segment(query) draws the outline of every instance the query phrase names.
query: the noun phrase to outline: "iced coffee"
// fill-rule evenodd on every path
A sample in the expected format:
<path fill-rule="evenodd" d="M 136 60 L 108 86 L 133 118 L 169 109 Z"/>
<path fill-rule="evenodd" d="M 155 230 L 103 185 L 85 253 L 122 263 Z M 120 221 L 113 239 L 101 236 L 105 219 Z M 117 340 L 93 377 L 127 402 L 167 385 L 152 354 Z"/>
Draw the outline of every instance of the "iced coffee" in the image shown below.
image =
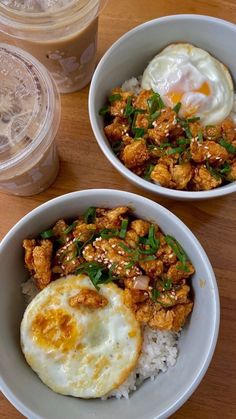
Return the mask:
<path fill-rule="evenodd" d="M 106 0 L 0 0 L 0 30 L 5 33 L 13 37 L 16 44 L 33 55 L 44 64 L 51 74 L 56 82 L 60 92 L 65 93 L 77 91 L 87 85 L 91 78 L 94 70 L 96 61 L 98 17 L 100 11 Z"/>
<path fill-rule="evenodd" d="M 47 71 L 40 63 L 27 53 L 15 47 L 5 44 L 0 44 L 0 73 L 1 77 L 0 90 L 0 189 L 14 194 L 27 196 L 39 193 L 45 189 L 55 180 L 59 166 L 55 140 L 55 136 L 58 129 L 60 118 L 60 104 L 59 95 L 55 84 Z"/>

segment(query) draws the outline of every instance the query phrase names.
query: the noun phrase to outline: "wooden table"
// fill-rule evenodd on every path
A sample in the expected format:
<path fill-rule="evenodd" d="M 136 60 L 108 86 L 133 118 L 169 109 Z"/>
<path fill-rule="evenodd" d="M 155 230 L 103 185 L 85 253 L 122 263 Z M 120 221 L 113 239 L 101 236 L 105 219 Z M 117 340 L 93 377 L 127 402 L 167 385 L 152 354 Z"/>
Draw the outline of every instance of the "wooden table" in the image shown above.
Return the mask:
<path fill-rule="evenodd" d="M 34 197 L 24 198 L 15 197 L 0 193 L 0 239 L 22 217 L 34 208 L 50 199 L 68 192 L 90 188 L 112 188 L 135 192 L 144 195 L 165 206 L 182 219 L 198 238 L 204 247 L 211 261 L 217 278 L 221 300 L 221 324 L 219 337 L 215 355 L 206 375 L 197 390 L 187 402 L 172 418 L 201 419 L 209 418 L 220 419 L 236 418 L 236 366 L 235 362 L 236 348 L 235 326 L 236 322 L 236 259 L 235 255 L 236 233 L 236 194 L 207 202 L 185 203 L 167 200 L 140 190 L 127 182 L 108 162 L 97 145 L 90 126 L 87 108 L 88 87 L 78 93 L 62 96 L 62 119 L 57 139 L 61 161 L 60 173 L 53 186 L 43 193 Z M 236 23 L 236 0 L 128 0 L 111 0 L 100 17 L 99 38 L 99 59 L 115 40 L 127 31 L 137 25 L 153 18 L 178 13 L 193 13 L 209 15 L 229 20 Z M 24 418 L 0 393 L 0 419 L 6 419 Z"/>

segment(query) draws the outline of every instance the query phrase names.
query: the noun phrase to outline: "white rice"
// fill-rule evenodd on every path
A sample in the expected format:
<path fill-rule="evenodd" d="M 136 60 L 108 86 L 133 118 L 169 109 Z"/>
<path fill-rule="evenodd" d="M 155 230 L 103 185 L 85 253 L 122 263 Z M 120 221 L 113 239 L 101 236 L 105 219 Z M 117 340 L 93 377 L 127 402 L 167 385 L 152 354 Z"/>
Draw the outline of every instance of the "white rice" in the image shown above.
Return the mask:
<path fill-rule="evenodd" d="M 128 399 L 130 393 L 138 388 L 145 379 L 149 378 L 153 381 L 160 372 L 166 372 L 168 368 L 175 365 L 178 353 L 177 345 L 178 341 L 178 333 L 167 331 L 162 331 L 154 330 L 146 326 L 143 329 L 143 342 L 141 354 L 136 368 L 122 385 L 107 395 L 103 400 L 109 397 L 124 398 Z M 35 285 L 34 280 L 30 278 L 30 279 L 22 284 L 22 292 L 24 295 L 27 306 L 39 292 Z"/>
<path fill-rule="evenodd" d="M 139 94 L 142 89 L 141 88 L 142 75 L 137 78 L 133 77 L 128 80 L 127 80 L 122 84 L 121 88 L 124 92 L 129 91 L 130 91 L 136 94 Z"/>

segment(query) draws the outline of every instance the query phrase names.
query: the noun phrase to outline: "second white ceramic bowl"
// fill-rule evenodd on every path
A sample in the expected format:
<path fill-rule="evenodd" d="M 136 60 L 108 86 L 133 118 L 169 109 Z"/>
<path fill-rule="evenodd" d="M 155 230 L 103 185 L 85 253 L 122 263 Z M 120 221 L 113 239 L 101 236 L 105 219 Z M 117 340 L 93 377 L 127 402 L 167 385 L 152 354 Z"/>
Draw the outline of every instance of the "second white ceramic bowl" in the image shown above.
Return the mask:
<path fill-rule="evenodd" d="M 225 64 L 229 69 L 236 83 L 236 62 L 234 54 L 236 42 L 236 25 L 213 17 L 198 15 L 174 15 L 153 20 L 138 26 L 124 35 L 116 42 L 110 48 L 105 54 L 98 65 L 92 80 L 89 95 L 89 110 L 90 120 L 94 134 L 101 149 L 113 166 L 130 181 L 147 190 L 170 198 L 182 200 L 192 200 L 207 199 L 226 195 L 236 191 L 236 182 L 208 191 L 191 192 L 168 189 L 147 181 L 136 175 L 131 171 L 115 156 L 103 131 L 104 125 L 103 117 L 99 116 L 99 109 L 106 104 L 108 96 L 113 88 L 121 85 L 125 80 L 141 75 L 151 59 L 167 45 L 176 42 L 184 42 L 191 43 L 206 50 Z"/>
<path fill-rule="evenodd" d="M 220 313 L 218 291 L 213 271 L 206 254 L 198 241 L 191 232 L 175 215 L 156 203 L 141 196 L 121 191 L 111 190 L 88 190 L 68 194 L 52 200 L 40 206 L 28 214 L 15 225 L 0 244 L 0 334 L 1 338 L 0 351 L 0 386 L 2 391 L 11 402 L 22 414 L 31 419 L 111 419 L 165 419 L 180 407 L 191 395 L 202 379 L 210 363 L 214 350 L 218 334 L 219 320 Z M 21 282 L 28 278 L 28 273 L 24 267 L 24 260 L 22 242 L 24 238 L 37 236 L 40 232 L 48 228 L 60 218 L 72 218 L 84 213 L 88 206 L 106 207 L 131 206 L 137 216 L 156 222 L 165 233 L 173 235 L 182 245 L 186 250 L 196 270 L 192 280 L 194 296 L 194 308 L 189 321 L 181 333 L 179 344 L 179 353 L 176 365 L 172 367 L 165 373 L 161 373 L 154 382 L 147 380 L 129 399 L 89 400 L 78 399 L 57 394 L 44 385 L 27 364 L 21 351 L 19 331 L 24 309 L 23 297 L 21 291 Z"/>

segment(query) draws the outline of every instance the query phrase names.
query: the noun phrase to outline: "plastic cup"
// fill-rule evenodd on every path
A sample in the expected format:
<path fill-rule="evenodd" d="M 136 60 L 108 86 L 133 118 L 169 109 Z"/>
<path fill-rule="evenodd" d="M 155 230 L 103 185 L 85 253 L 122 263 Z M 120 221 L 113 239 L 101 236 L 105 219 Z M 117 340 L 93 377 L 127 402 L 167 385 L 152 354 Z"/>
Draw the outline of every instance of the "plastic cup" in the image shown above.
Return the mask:
<path fill-rule="evenodd" d="M 79 90 L 89 83 L 95 67 L 96 61 L 98 18 L 100 12 L 106 1 L 104 0 L 26 0 L 19 2 L 12 0 L 3 0 L 0 5 L 0 30 L 5 33 L 13 37 L 16 45 L 31 53 L 46 67 L 56 82 L 60 93 L 67 93 Z"/>
<path fill-rule="evenodd" d="M 60 120 L 60 98 L 55 84 L 46 69 L 32 56 L 16 47 L 5 44 L 0 44 L 0 72 L 1 76 L 0 93 L 0 189 L 16 195 L 28 196 L 36 194 L 47 188 L 56 178 L 59 167 L 59 163 L 55 140 Z"/>

